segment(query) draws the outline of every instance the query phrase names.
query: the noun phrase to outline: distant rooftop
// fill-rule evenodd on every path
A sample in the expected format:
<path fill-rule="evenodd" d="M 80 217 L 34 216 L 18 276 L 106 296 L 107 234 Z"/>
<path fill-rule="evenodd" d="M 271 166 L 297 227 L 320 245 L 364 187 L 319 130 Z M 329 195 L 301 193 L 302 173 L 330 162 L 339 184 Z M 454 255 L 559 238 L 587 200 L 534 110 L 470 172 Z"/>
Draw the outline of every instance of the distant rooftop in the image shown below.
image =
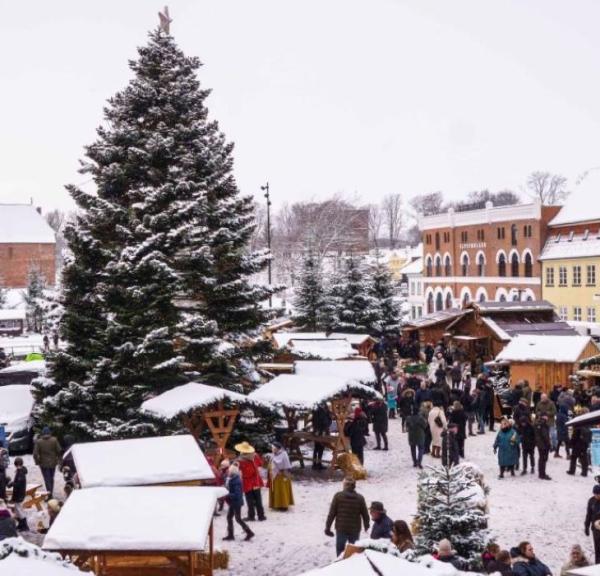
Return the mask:
<path fill-rule="evenodd" d="M 4 243 L 55 244 L 55 233 L 43 217 L 37 210 L 35 206 L 28 204 L 0 204 L 0 244 Z"/>
<path fill-rule="evenodd" d="M 540 261 L 573 258 L 580 258 L 600 256 L 600 232 L 597 224 L 586 233 L 570 235 L 570 233 L 562 234 L 556 234 L 548 238 L 539 258 Z"/>
<path fill-rule="evenodd" d="M 554 305 L 545 300 L 538 301 L 514 301 L 498 302 L 494 301 L 474 302 L 469 306 L 479 309 L 479 311 L 484 313 L 489 311 L 493 312 L 506 311 L 512 312 L 521 311 L 554 310 Z"/>

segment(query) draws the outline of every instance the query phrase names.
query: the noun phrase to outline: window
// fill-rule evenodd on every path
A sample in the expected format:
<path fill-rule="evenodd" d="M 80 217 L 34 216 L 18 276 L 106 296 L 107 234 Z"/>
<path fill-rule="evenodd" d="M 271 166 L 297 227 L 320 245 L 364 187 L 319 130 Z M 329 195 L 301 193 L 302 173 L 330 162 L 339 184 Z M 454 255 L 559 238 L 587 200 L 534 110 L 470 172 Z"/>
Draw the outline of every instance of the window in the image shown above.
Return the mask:
<path fill-rule="evenodd" d="M 587 310 L 587 321 L 590 322 L 596 322 L 596 311 L 595 307 L 588 307 Z"/>
<path fill-rule="evenodd" d="M 411 296 L 415 296 L 415 283 L 416 282 L 412 281 L 410 283 L 410 294 Z"/>
<path fill-rule="evenodd" d="M 582 311 L 581 307 L 577 306 L 573 306 L 573 321 L 575 321 L 580 322 L 582 317 Z"/>
<path fill-rule="evenodd" d="M 435 235 L 435 248 L 436 250 L 440 250 L 440 236 L 439 232 L 436 232 Z"/>
<path fill-rule="evenodd" d="M 512 246 L 516 246 L 517 244 L 517 225 L 515 224 L 514 223 L 511 227 L 511 244 Z"/>
<path fill-rule="evenodd" d="M 504 227 L 499 227 L 497 230 L 497 238 L 500 239 L 505 239 L 505 231 Z"/>
<path fill-rule="evenodd" d="M 478 276 L 482 277 L 485 276 L 485 260 L 484 255 L 480 253 L 477 258 L 477 272 Z"/>
<path fill-rule="evenodd" d="M 451 276 L 452 274 L 452 270 L 450 256 L 446 254 L 444 266 L 445 270 L 445 275 L 447 276 Z"/>
<path fill-rule="evenodd" d="M 549 287 L 553 287 L 554 285 L 554 268 L 552 267 L 548 267 L 550 268 L 546 268 L 546 286 Z"/>
<path fill-rule="evenodd" d="M 440 311 L 443 310 L 443 297 L 441 293 L 441 292 L 437 294 L 436 301 L 436 308 L 435 306 L 436 311 Z"/>
<path fill-rule="evenodd" d="M 525 266 L 525 277 L 531 278 L 533 274 L 533 270 L 532 266 L 533 266 L 531 254 L 527 253 L 525 257 L 524 268 Z"/>
<path fill-rule="evenodd" d="M 463 231 L 462 233 L 461 231 L 461 242 L 463 243 L 467 243 L 468 241 L 468 233 L 467 231 Z"/>
<path fill-rule="evenodd" d="M 12 259 L 14 255 L 14 251 L 13 247 L 9 247 L 8 250 L 8 258 L 11 259 Z"/>
<path fill-rule="evenodd" d="M 432 260 L 430 256 L 429 256 L 426 261 L 426 274 L 429 278 L 430 277 L 433 275 L 432 264 Z"/>
<path fill-rule="evenodd" d="M 432 237 L 431 234 L 427 234 L 425 237 L 425 240 L 426 244 L 430 245 L 432 241 Z"/>
<path fill-rule="evenodd" d="M 448 232 L 444 232 L 443 239 L 444 243 L 449 243 L 450 241 L 450 233 Z"/>
<path fill-rule="evenodd" d="M 525 238 L 530 238 L 533 236 L 532 231 L 532 226 L 530 225 L 524 225 L 523 230 L 523 234 Z"/>
<path fill-rule="evenodd" d="M 433 293 L 430 293 L 427 299 L 427 313 L 430 314 L 434 311 L 434 300 Z"/>
<path fill-rule="evenodd" d="M 502 302 L 506 302 L 506 296 L 503 294 L 501 294 L 499 298 L 499 301 Z"/>
<path fill-rule="evenodd" d="M 587 286 L 595 286 L 596 284 L 596 266 L 594 265 L 588 265 L 587 268 L 587 273 L 586 282 Z"/>
<path fill-rule="evenodd" d="M 465 292 L 463 296 L 463 307 L 465 307 L 469 304 L 470 300 L 469 292 Z"/>
<path fill-rule="evenodd" d="M 560 266 L 559 269 L 559 287 L 566 287 L 567 285 L 567 268 L 564 266 Z"/>
<path fill-rule="evenodd" d="M 484 241 L 485 239 L 485 234 L 483 229 L 479 229 L 478 231 L 477 229 L 477 240 L 480 241 Z"/>
<path fill-rule="evenodd" d="M 486 296 L 485 296 L 484 292 L 481 292 L 479 296 L 479 302 L 481 303 L 485 302 L 485 300 Z"/>
<path fill-rule="evenodd" d="M 514 277 L 518 277 L 519 275 L 519 259 L 517 254 L 513 253 L 511 260 L 511 276 Z"/>
<path fill-rule="evenodd" d="M 452 308 L 452 297 L 450 293 L 447 293 L 446 298 L 445 304 L 445 308 L 448 309 Z"/>
<path fill-rule="evenodd" d="M 464 254 L 461 261 L 462 275 L 464 277 L 468 276 L 469 259 L 468 258 L 467 254 Z"/>
<path fill-rule="evenodd" d="M 417 308 L 417 318 L 423 317 L 422 316 L 422 308 L 423 307 L 419 306 Z"/>
<path fill-rule="evenodd" d="M 441 276 L 441 257 L 438 255 L 435 260 L 435 274 L 437 277 Z"/>
<path fill-rule="evenodd" d="M 567 307 L 565 306 L 560 306 L 559 309 L 559 316 L 560 320 L 565 321 L 567 320 L 568 313 L 567 312 Z"/>
<path fill-rule="evenodd" d="M 577 265 L 573 267 L 573 286 L 581 286 L 581 266 Z"/>
<path fill-rule="evenodd" d="M 504 254 L 500 254 L 498 261 L 498 274 L 501 278 L 506 276 L 506 258 Z"/>
<path fill-rule="evenodd" d="M 519 292 L 517 291 L 515 291 L 512 296 L 512 301 L 514 302 L 518 302 L 520 298 Z"/>

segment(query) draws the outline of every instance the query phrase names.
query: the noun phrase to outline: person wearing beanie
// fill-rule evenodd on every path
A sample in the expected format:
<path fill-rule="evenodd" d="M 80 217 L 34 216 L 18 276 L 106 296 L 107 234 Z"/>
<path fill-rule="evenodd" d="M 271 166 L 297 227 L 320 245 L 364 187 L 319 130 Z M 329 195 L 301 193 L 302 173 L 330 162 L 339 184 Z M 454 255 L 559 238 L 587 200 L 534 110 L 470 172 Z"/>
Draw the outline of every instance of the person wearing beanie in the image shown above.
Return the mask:
<path fill-rule="evenodd" d="M 343 483 L 343 490 L 335 494 L 332 500 L 329 511 L 324 532 L 328 536 L 333 537 L 334 533 L 330 530 L 335 520 L 336 551 L 337 557 L 343 552 L 347 543 L 355 543 L 359 538 L 361 530 L 361 519 L 365 531 L 368 531 L 370 523 L 369 518 L 369 514 L 364 497 L 356 492 L 356 483 L 353 478 L 347 477 Z"/>
<path fill-rule="evenodd" d="M 241 512 L 244 502 L 242 482 L 239 468 L 236 464 L 232 464 L 229 468 L 226 486 L 229 493 L 228 498 L 229 509 L 227 515 L 227 535 L 222 539 L 228 541 L 234 540 L 234 527 L 233 523 L 234 517 L 236 522 L 244 531 L 246 535 L 245 540 L 248 541 L 254 537 L 254 533 L 242 519 Z"/>
<path fill-rule="evenodd" d="M 48 499 L 52 499 L 54 488 L 54 482 L 56 467 L 61 463 L 62 455 L 62 449 L 57 439 L 53 436 L 49 427 L 45 426 L 42 431 L 41 435 L 36 439 L 34 446 L 33 456 L 35 464 L 40 467 L 48 495 Z"/>
<path fill-rule="evenodd" d="M 594 543 L 595 559 L 595 564 L 600 564 L 600 483 L 593 486 L 593 495 L 588 501 L 586 515 L 584 525 L 585 535 L 589 537 L 591 529 Z"/>
<path fill-rule="evenodd" d="M 370 536 L 371 540 L 386 539 L 392 539 L 393 521 L 388 517 L 383 503 L 377 501 L 373 501 L 369 509 L 370 514 L 373 524 Z"/>

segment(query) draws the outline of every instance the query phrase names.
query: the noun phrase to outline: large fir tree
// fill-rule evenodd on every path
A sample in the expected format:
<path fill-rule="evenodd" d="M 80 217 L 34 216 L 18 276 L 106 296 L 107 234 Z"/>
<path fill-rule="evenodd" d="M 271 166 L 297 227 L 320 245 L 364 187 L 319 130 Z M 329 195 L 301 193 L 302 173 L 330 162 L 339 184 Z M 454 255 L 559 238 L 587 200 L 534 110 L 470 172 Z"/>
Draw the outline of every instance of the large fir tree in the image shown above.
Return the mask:
<path fill-rule="evenodd" d="M 68 188 L 80 208 L 77 219 L 65 232 L 70 252 L 63 275 L 61 336 L 67 343 L 66 349 L 50 358 L 50 379 L 37 382 L 38 420 L 86 437 L 122 437 L 153 432 L 153 427 L 136 411 L 143 398 L 176 385 L 191 374 L 220 385 L 232 386 L 253 369 L 238 344 L 243 333 L 258 327 L 262 319 L 258 303 L 270 293 L 268 288 L 252 286 L 248 276 L 260 270 L 269 255 L 248 253 L 246 245 L 253 228 L 251 201 L 239 195 L 232 173 L 232 144 L 227 144 L 216 123 L 209 120 L 205 100 L 210 91 L 201 89 L 196 75 L 200 62 L 181 53 L 171 36 L 160 29 L 151 33 L 148 45 L 139 49 L 139 59 L 129 64 L 135 76 L 126 88 L 110 99 L 95 143 L 87 147 L 83 172 L 92 176 L 97 188 L 97 196 L 72 187 Z"/>
<path fill-rule="evenodd" d="M 309 331 L 315 332 L 319 329 L 323 327 L 323 319 L 325 300 L 321 267 L 313 252 L 309 250 L 303 261 L 299 284 L 296 290 L 296 295 L 294 303 L 295 309 L 295 320 L 297 324 L 302 325 Z"/>
<path fill-rule="evenodd" d="M 370 292 L 375 301 L 377 309 L 377 321 L 376 326 L 378 334 L 383 334 L 391 332 L 398 331 L 400 326 L 400 309 L 398 304 L 394 298 L 394 292 L 391 272 L 378 258 L 377 261 L 370 269 Z"/>

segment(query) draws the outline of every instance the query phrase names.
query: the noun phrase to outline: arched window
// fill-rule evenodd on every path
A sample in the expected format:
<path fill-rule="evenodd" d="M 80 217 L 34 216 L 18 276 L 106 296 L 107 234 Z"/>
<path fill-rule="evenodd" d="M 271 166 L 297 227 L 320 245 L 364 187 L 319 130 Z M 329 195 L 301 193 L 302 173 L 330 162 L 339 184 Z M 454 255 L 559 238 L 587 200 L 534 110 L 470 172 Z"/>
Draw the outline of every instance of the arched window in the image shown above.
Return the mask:
<path fill-rule="evenodd" d="M 434 300 L 433 293 L 430 292 L 427 299 L 427 313 L 429 314 L 433 313 L 434 309 Z"/>
<path fill-rule="evenodd" d="M 435 307 L 436 311 L 440 311 L 443 310 L 443 297 L 441 292 L 439 292 L 436 297 L 436 302 Z"/>
<path fill-rule="evenodd" d="M 486 298 L 484 293 L 482 291 L 479 296 L 479 302 L 481 303 L 485 302 Z"/>
<path fill-rule="evenodd" d="M 506 275 L 506 258 L 504 254 L 500 254 L 498 260 L 498 276 L 503 277 L 507 276 Z"/>
<path fill-rule="evenodd" d="M 462 301 L 463 307 L 466 307 L 470 302 L 470 293 L 467 291 L 465 291 L 463 295 L 463 297 Z"/>
<path fill-rule="evenodd" d="M 478 276 L 482 277 L 485 276 L 485 260 L 484 255 L 480 253 L 477 258 L 477 272 Z"/>
<path fill-rule="evenodd" d="M 506 302 L 506 296 L 503 294 L 501 294 L 499 298 L 499 301 L 502 302 Z"/>
<path fill-rule="evenodd" d="M 514 302 L 518 302 L 519 300 L 519 293 L 515 291 L 515 292 L 512 297 L 512 301 Z"/>
<path fill-rule="evenodd" d="M 452 308 L 452 296 L 449 291 L 446 295 L 445 308 L 448 309 Z"/>
<path fill-rule="evenodd" d="M 517 244 L 517 225 L 515 224 L 514 223 L 511 227 L 511 244 L 512 246 L 516 246 Z"/>
<path fill-rule="evenodd" d="M 441 266 L 441 258 L 438 254 L 435 259 L 435 275 L 436 277 L 440 277 L 442 275 Z"/>
<path fill-rule="evenodd" d="M 450 256 L 448 255 L 446 255 L 445 260 L 445 275 L 447 276 L 451 276 L 452 274 L 452 270 Z"/>
<path fill-rule="evenodd" d="M 426 261 L 426 274 L 428 277 L 432 277 L 433 273 L 432 266 L 432 261 L 431 256 L 429 256 Z"/>
<path fill-rule="evenodd" d="M 519 275 L 519 259 L 517 254 L 513 253 L 511 260 L 511 276 L 514 277 L 518 277 Z"/>
<path fill-rule="evenodd" d="M 462 276 L 464 277 L 468 276 L 469 269 L 469 259 L 467 254 L 463 254 L 461 262 L 461 266 Z"/>
<path fill-rule="evenodd" d="M 528 252 L 525 256 L 524 267 L 524 271 L 525 277 L 531 278 L 533 274 L 533 266 L 532 257 L 530 253 Z"/>
<path fill-rule="evenodd" d="M 440 236 L 439 232 L 436 232 L 435 235 L 435 246 L 436 250 L 440 251 Z"/>
<path fill-rule="evenodd" d="M 530 295 L 528 295 L 526 299 L 527 302 L 531 302 L 533 301 L 533 297 Z"/>

